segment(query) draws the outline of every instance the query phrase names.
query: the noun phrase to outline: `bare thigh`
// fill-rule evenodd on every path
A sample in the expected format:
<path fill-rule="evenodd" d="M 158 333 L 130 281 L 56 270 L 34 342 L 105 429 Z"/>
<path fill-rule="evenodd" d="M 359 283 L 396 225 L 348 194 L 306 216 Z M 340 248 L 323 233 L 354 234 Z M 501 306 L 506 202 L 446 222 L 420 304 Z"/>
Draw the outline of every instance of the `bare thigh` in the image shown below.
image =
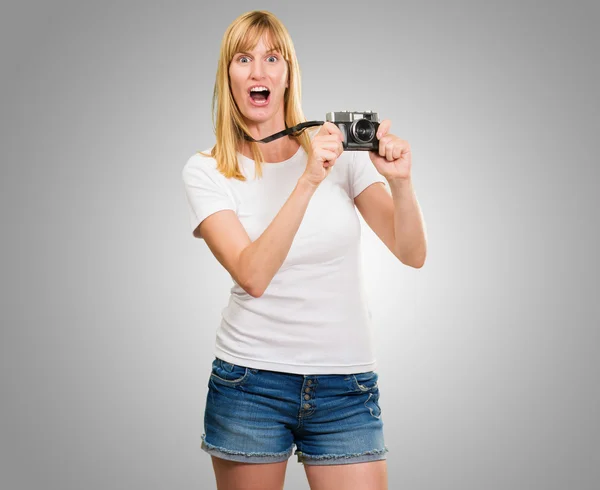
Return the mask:
<path fill-rule="evenodd" d="M 284 486 L 285 474 L 288 461 L 273 463 L 244 463 L 227 460 L 213 456 L 211 456 L 217 484 L 217 490 L 282 490 Z"/>
<path fill-rule="evenodd" d="M 305 470 L 311 490 L 388 490 L 387 464 L 387 460 L 377 460 L 368 462 L 333 465 L 304 465 Z"/>

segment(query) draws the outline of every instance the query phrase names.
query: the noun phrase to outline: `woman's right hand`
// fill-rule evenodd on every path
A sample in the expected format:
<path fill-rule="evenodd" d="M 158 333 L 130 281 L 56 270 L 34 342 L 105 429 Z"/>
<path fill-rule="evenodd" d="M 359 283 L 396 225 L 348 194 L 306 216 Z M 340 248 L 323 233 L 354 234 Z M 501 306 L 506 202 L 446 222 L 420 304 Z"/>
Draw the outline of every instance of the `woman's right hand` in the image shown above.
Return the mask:
<path fill-rule="evenodd" d="M 317 134 L 312 140 L 311 150 L 305 170 L 302 176 L 314 186 L 318 186 L 330 172 L 337 159 L 343 151 L 343 135 L 340 129 L 334 124 L 330 122 L 325 122 Z"/>

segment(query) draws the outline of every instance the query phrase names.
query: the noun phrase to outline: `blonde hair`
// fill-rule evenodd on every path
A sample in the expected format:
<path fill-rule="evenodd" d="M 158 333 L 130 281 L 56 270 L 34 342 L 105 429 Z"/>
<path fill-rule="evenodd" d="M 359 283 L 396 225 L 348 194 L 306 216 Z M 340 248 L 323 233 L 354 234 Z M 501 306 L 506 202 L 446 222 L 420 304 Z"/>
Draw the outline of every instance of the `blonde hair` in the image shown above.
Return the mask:
<path fill-rule="evenodd" d="M 268 11 L 255 10 L 241 15 L 230 24 L 225 33 L 222 40 L 212 101 L 212 122 L 216 138 L 216 142 L 209 155 L 199 151 L 201 155 L 213 157 L 217 163 L 217 169 L 227 178 L 233 178 L 243 181 L 247 180 L 239 169 L 237 153 L 244 141 L 244 134 L 251 135 L 231 92 L 229 73 L 229 65 L 236 52 L 247 52 L 254 48 L 265 32 L 269 43 L 268 49 L 277 49 L 288 63 L 288 85 L 284 97 L 284 116 L 286 127 L 289 128 L 306 121 L 301 106 L 301 83 L 300 70 L 292 40 L 287 30 L 280 20 Z M 255 162 L 255 174 L 262 178 L 262 164 L 264 160 L 260 147 L 262 143 L 248 142 Z M 299 142 L 308 155 L 311 145 L 310 137 L 305 128 L 300 134 L 288 136 Z"/>

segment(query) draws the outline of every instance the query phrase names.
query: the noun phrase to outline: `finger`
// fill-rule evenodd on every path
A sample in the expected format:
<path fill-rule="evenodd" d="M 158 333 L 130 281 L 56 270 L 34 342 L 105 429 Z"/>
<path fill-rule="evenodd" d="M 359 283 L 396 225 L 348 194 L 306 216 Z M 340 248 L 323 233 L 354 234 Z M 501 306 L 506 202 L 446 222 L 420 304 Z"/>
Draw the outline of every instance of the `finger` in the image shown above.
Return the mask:
<path fill-rule="evenodd" d="M 386 146 L 386 158 L 388 161 L 392 161 L 394 160 L 393 155 L 395 145 L 392 143 L 391 143 Z"/>
<path fill-rule="evenodd" d="M 315 143 L 316 147 L 322 147 L 330 149 L 333 151 L 337 151 L 340 155 L 344 150 L 344 144 L 342 140 L 334 135 L 327 136 L 322 136 L 320 140 Z"/>
<path fill-rule="evenodd" d="M 318 162 L 325 163 L 323 162 L 328 161 L 331 163 L 336 160 L 336 159 L 338 155 L 333 151 L 332 151 L 325 149 L 319 149 L 316 153 L 316 158 Z"/>
<path fill-rule="evenodd" d="M 341 148 L 343 151 L 343 146 L 341 142 L 337 139 L 333 141 L 329 141 L 323 142 L 318 146 L 321 148 L 327 149 L 335 152 L 339 151 Z"/>
<path fill-rule="evenodd" d="M 388 138 L 385 138 L 385 137 L 379 140 L 379 150 L 378 152 L 380 156 L 385 157 L 386 153 L 386 147 L 388 140 Z"/>
<path fill-rule="evenodd" d="M 391 126 L 391 120 L 387 119 L 384 119 L 380 124 L 378 128 L 377 134 L 377 138 L 380 139 L 388 133 Z"/>
<path fill-rule="evenodd" d="M 340 137 L 336 135 L 322 135 L 321 137 L 320 135 L 316 141 L 337 142 L 340 142 Z"/>
<path fill-rule="evenodd" d="M 403 150 L 403 147 L 400 145 L 398 145 L 394 147 L 393 155 L 393 160 L 396 160 L 400 158 L 402 154 Z"/>
<path fill-rule="evenodd" d="M 319 130 L 319 134 L 328 135 L 336 135 L 339 137 L 343 136 L 342 135 L 341 131 L 338 127 L 338 126 L 333 123 L 326 121 L 322 126 L 320 132 Z"/>
<path fill-rule="evenodd" d="M 320 138 L 329 138 L 344 142 L 344 135 L 337 125 L 330 122 L 326 122 L 322 125 L 321 129 L 317 135 Z"/>

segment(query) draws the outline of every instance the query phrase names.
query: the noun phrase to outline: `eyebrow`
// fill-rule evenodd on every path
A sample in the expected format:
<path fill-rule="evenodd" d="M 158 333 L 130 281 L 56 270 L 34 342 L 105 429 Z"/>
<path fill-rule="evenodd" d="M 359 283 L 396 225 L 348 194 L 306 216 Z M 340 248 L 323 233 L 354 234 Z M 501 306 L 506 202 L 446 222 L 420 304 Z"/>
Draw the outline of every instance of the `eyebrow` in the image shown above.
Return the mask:
<path fill-rule="evenodd" d="M 274 52 L 279 52 L 279 50 L 278 48 L 274 48 L 264 52 L 264 54 L 268 54 Z M 250 55 L 252 54 L 247 52 L 241 51 L 235 54 L 243 54 Z"/>

